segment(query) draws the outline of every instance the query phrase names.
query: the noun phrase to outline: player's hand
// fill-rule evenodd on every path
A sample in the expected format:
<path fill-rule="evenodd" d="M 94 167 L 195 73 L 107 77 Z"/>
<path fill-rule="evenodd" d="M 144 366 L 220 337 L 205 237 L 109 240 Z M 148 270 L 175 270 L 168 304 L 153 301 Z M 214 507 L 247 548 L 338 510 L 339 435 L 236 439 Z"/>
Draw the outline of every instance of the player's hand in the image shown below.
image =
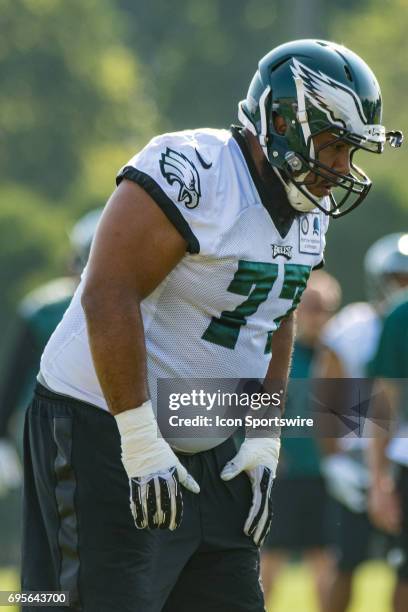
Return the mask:
<path fill-rule="evenodd" d="M 327 489 L 331 496 L 342 504 L 351 511 L 355 513 L 360 513 L 366 511 L 367 507 L 367 494 L 370 480 L 368 468 L 345 454 L 337 453 L 328 456 L 323 459 L 321 463 L 321 470 L 326 482 Z"/>
<path fill-rule="evenodd" d="M 0 438 L 0 497 L 5 496 L 11 489 L 16 489 L 21 485 L 22 479 L 22 474 L 21 463 L 15 448 L 13 444 L 6 438 Z"/>
<path fill-rule="evenodd" d="M 275 477 L 279 457 L 280 443 L 280 438 L 248 438 L 243 443 L 236 456 L 226 464 L 221 473 L 221 478 L 226 481 L 231 480 L 244 470 L 250 479 L 253 494 L 252 503 L 248 517 L 244 526 L 244 533 L 253 539 L 256 545 L 261 546 L 269 530 L 272 518 L 272 508 L 271 493 L 273 481 Z"/>
<path fill-rule="evenodd" d="M 158 528 L 174 530 L 181 524 L 183 510 L 183 503 L 180 484 L 194 493 L 199 493 L 200 489 L 197 483 L 181 463 L 166 441 L 160 437 L 157 424 L 150 400 L 138 408 L 126 411 L 115 415 L 121 437 L 122 455 L 122 462 L 129 478 L 130 486 L 130 505 L 136 526 L 139 530 L 145 528 L 154 529 Z"/>
<path fill-rule="evenodd" d="M 399 497 L 395 489 L 395 486 L 391 478 L 385 477 L 371 487 L 369 494 L 368 505 L 369 516 L 371 520 L 376 527 L 392 535 L 396 535 L 400 532 L 402 519 L 401 512 L 401 506 Z"/>

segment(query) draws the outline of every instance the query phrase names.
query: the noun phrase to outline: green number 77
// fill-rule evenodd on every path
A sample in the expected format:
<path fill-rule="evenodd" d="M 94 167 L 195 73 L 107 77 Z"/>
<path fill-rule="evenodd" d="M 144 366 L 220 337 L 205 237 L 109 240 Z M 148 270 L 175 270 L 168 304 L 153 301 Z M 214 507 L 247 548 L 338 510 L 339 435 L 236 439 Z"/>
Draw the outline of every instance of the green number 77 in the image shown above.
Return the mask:
<path fill-rule="evenodd" d="M 241 327 L 247 324 L 247 319 L 255 313 L 261 304 L 265 302 L 277 278 L 279 269 L 277 263 L 257 262 L 240 260 L 235 275 L 227 289 L 229 292 L 248 297 L 232 311 L 223 311 L 219 317 L 212 317 L 211 322 L 201 338 L 205 340 L 232 349 L 236 347 Z M 275 323 L 279 323 L 282 318 L 295 309 L 299 302 L 312 268 L 304 265 L 286 263 L 284 267 L 284 279 L 282 289 L 279 298 L 292 300 L 292 304 L 287 313 L 275 319 Z M 269 333 L 265 352 L 270 352 L 270 336 Z"/>

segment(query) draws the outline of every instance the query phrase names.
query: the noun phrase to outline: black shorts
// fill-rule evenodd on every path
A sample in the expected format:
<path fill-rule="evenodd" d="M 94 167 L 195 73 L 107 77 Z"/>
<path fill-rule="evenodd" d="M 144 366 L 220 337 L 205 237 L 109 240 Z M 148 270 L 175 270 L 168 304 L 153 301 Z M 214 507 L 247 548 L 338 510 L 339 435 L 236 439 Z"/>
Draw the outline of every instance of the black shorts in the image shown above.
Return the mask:
<path fill-rule="evenodd" d="M 345 573 L 353 572 L 360 564 L 366 561 L 370 558 L 370 550 L 372 541 L 376 532 L 369 519 L 367 513 L 355 513 L 350 510 L 341 503 L 331 500 L 329 515 L 329 523 L 332 536 L 334 551 L 338 570 Z"/>
<path fill-rule="evenodd" d="M 399 548 L 401 553 L 400 562 L 397 567 L 397 571 L 399 579 L 404 581 L 408 581 L 408 467 L 404 466 L 398 466 L 399 470 L 397 481 L 397 487 L 399 492 L 401 504 L 402 524 L 401 532 L 397 538 L 397 545 Z"/>
<path fill-rule="evenodd" d="M 218 476 L 225 463 L 237 452 L 232 438 L 213 450 L 179 457 L 202 487 L 198 496 L 183 489 L 184 515 L 181 527 L 173 532 L 157 530 L 136 530 L 129 508 L 129 486 L 120 458 L 120 440 L 115 420 L 109 413 L 74 399 L 52 393 L 39 385 L 33 401 L 27 412 L 24 438 L 25 468 L 23 527 L 22 589 L 27 590 L 61 590 L 70 592 L 71 609 L 86 612 L 207 612 L 264 612 L 263 597 L 259 582 L 259 555 L 257 547 L 242 531 L 251 504 L 251 489 L 247 476 L 242 474 L 227 484 Z"/>
<path fill-rule="evenodd" d="M 305 551 L 323 547 L 327 544 L 325 522 L 327 495 L 323 479 L 318 477 L 286 478 L 277 478 L 273 487 L 273 519 L 270 532 L 264 544 L 264 549 L 271 551 Z"/>

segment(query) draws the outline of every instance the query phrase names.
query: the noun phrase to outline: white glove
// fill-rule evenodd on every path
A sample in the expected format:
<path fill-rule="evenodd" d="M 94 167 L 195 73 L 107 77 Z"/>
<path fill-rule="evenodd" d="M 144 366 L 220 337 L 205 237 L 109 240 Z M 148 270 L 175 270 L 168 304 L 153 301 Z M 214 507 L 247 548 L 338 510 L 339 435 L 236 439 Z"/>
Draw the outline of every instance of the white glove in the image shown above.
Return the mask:
<path fill-rule="evenodd" d="M 0 438 L 0 497 L 5 496 L 9 490 L 19 488 L 22 481 L 22 472 L 21 463 L 15 448 L 13 444 L 6 438 Z"/>
<path fill-rule="evenodd" d="M 273 481 L 275 477 L 279 458 L 280 438 L 247 438 L 234 458 L 227 463 L 221 473 L 221 478 L 226 481 L 231 480 L 244 470 L 247 474 L 251 483 L 253 495 L 252 503 L 248 517 L 244 526 L 244 533 L 253 538 L 256 545 L 261 546 L 269 530 L 272 518 L 272 506 L 271 493 Z"/>
<path fill-rule="evenodd" d="M 326 482 L 327 489 L 331 496 L 341 503 L 353 512 L 358 513 L 364 512 L 367 507 L 367 492 L 370 480 L 369 471 L 365 466 L 354 459 L 342 453 L 336 453 L 328 456 L 324 458 L 321 464 L 321 470 Z"/>
<path fill-rule="evenodd" d="M 115 417 L 121 437 L 122 461 L 130 482 L 130 505 L 137 529 L 156 528 L 175 530 L 180 524 L 182 519 L 183 505 L 180 483 L 194 493 L 199 493 L 200 487 L 181 463 L 166 441 L 161 437 L 153 411 L 150 399 L 139 407 L 119 413 Z"/>

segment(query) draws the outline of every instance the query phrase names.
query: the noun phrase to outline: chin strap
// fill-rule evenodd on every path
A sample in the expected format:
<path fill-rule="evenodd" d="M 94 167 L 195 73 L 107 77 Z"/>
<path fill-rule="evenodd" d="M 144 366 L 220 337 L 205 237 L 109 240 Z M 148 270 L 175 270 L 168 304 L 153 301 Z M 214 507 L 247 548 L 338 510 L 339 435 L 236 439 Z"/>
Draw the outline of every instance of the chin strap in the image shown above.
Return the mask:
<path fill-rule="evenodd" d="M 289 181 L 287 182 L 285 181 L 278 168 L 272 166 L 272 168 L 279 179 L 283 185 L 289 202 L 292 207 L 299 212 L 309 212 L 315 209 L 316 207 L 294 184 Z M 303 175 L 306 176 L 307 172 Z"/>

